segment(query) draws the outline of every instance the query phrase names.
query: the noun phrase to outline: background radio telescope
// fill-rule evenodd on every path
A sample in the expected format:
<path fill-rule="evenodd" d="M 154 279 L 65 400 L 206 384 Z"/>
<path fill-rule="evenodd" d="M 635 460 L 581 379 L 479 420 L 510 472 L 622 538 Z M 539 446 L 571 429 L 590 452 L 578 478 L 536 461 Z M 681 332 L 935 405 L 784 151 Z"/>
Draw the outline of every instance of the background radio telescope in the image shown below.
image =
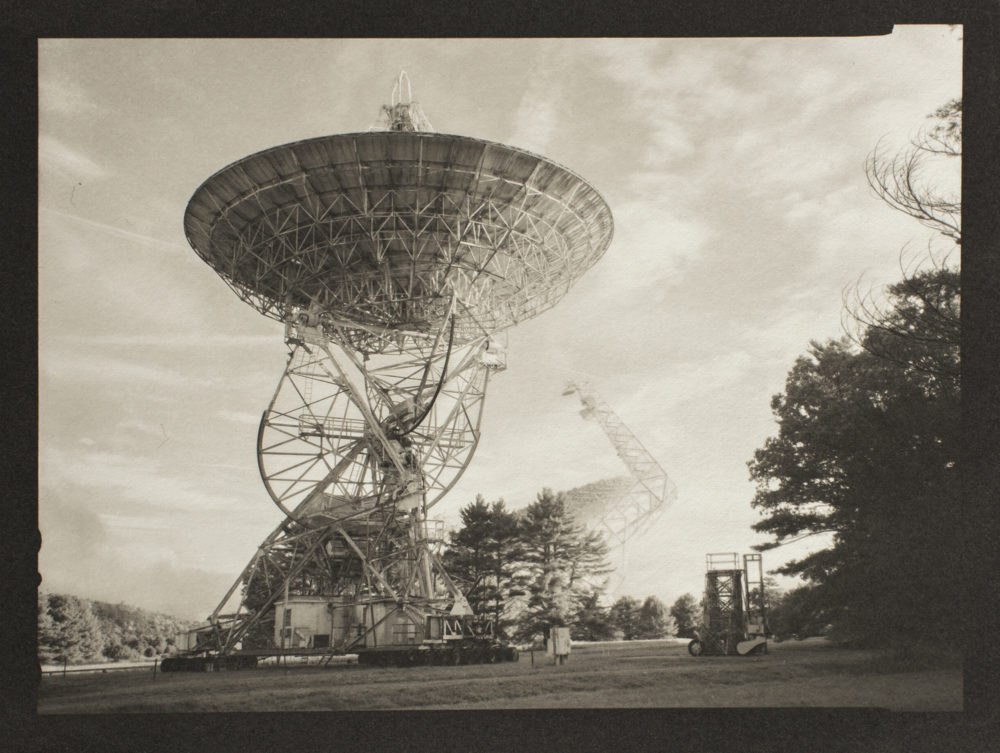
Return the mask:
<path fill-rule="evenodd" d="M 376 626 L 350 623 L 361 604 L 389 604 L 382 620 L 423 631 L 425 614 L 468 611 L 468 604 L 440 566 L 438 528 L 428 523 L 427 512 L 448 491 L 468 465 L 479 439 L 482 409 L 489 375 L 507 365 L 498 334 L 554 305 L 609 246 L 613 228 L 610 210 L 597 192 L 577 175 L 543 157 L 494 142 L 416 130 L 427 121 L 403 92 L 403 75 L 384 114 L 386 130 L 321 137 L 280 146 L 248 156 L 214 174 L 193 193 L 183 221 L 189 243 L 238 296 L 261 313 L 284 323 L 290 358 L 260 425 L 257 460 L 267 491 L 285 515 L 211 615 L 217 650 L 268 645 L 274 633 L 267 625 L 279 598 L 329 596 L 332 610 L 344 609 L 343 636 L 332 635 L 330 648 L 350 650 Z M 239 592 L 240 602 L 233 614 L 221 614 Z"/>
<path fill-rule="evenodd" d="M 610 592 L 617 593 L 623 585 L 627 566 L 627 541 L 647 530 L 668 505 L 677 500 L 677 487 L 657 460 L 588 382 L 569 382 L 564 390 L 563 396 L 578 395 L 582 408 L 580 414 L 584 419 L 596 421 L 607 436 L 618 457 L 628 470 L 630 476 L 607 480 L 573 490 L 569 495 L 575 513 L 579 519 L 589 524 L 595 524 L 606 536 L 612 550 L 618 552 L 619 564 Z"/>

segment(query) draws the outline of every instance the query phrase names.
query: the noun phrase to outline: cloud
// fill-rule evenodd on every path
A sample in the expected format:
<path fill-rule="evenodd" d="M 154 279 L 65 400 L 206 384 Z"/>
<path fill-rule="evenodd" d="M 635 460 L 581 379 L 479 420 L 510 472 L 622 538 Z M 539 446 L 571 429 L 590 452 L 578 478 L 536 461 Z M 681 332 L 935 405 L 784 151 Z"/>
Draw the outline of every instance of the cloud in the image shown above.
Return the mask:
<path fill-rule="evenodd" d="M 39 483 L 55 490 L 76 487 L 85 488 L 94 500 L 109 500 L 120 499 L 132 504 L 157 508 L 172 515 L 194 511 L 201 512 L 234 512 L 242 508 L 242 501 L 238 496 L 211 492 L 207 484 L 198 483 L 197 476 L 185 476 L 177 473 L 175 467 L 167 462 L 133 453 L 120 453 L 97 450 L 67 452 L 58 448 L 42 446 L 39 455 Z"/>
<path fill-rule="evenodd" d="M 216 415 L 225 420 L 236 423 L 258 425 L 261 419 L 260 415 L 248 412 L 227 410 L 218 410 Z"/>
<path fill-rule="evenodd" d="M 211 348 L 226 347 L 243 348 L 251 346 L 273 345 L 281 340 L 280 330 L 273 334 L 257 335 L 231 335 L 219 333 L 197 333 L 169 332 L 150 334 L 110 334 L 74 336 L 55 334 L 46 339 L 52 343 L 66 345 L 84 345 L 97 347 L 106 346 L 154 346 L 160 348 L 193 348 L 198 347 Z"/>
<path fill-rule="evenodd" d="M 149 365 L 145 362 L 124 357 L 100 356 L 82 354 L 44 348 L 39 351 L 39 367 L 47 376 L 58 378 L 71 378 L 76 382 L 87 381 L 104 383 L 114 382 L 164 387 L 213 387 L 221 385 L 220 379 L 203 379 L 190 376 L 169 367 Z"/>
<path fill-rule="evenodd" d="M 666 289 L 683 281 L 685 265 L 701 256 L 714 234 L 705 224 L 693 218 L 681 218 L 676 215 L 676 208 L 656 199 L 648 201 L 628 201 L 617 203 L 615 212 L 616 236 L 613 246 L 599 264 L 599 272 L 590 279 L 595 294 L 643 305 L 645 300 L 627 297 L 640 290 L 654 286 L 663 294 Z"/>
<path fill-rule="evenodd" d="M 99 517 L 102 523 L 109 529 L 123 530 L 132 533 L 140 530 L 155 531 L 170 530 L 172 523 L 160 517 L 149 515 L 119 515 L 108 513 L 100 513 Z"/>
<path fill-rule="evenodd" d="M 184 615 L 186 609 L 196 609 L 203 616 L 215 602 L 281 516 L 261 499 L 258 504 L 246 505 L 246 496 L 228 496 L 234 474 L 220 474 L 185 477 L 178 473 L 176 463 L 113 452 L 67 452 L 46 448 L 41 452 L 39 479 L 39 524 L 43 541 L 38 562 L 45 590 L 67 590 L 78 595 L 114 601 L 124 600 L 137 605 Z M 188 602 L 179 597 L 188 589 Z M 198 532 L 211 532 L 209 539 Z"/>
<path fill-rule="evenodd" d="M 53 546 L 44 546 L 39 556 L 39 569 L 42 575 L 41 591 L 52 593 L 69 593 L 83 597 L 115 603 L 123 602 L 138 607 L 184 619 L 203 621 L 222 597 L 238 573 L 218 571 L 200 567 L 196 564 L 180 565 L 164 559 L 142 564 L 117 551 L 106 549 L 88 551 L 83 557 Z"/>
<path fill-rule="evenodd" d="M 143 246 L 153 245 L 163 248 L 168 248 L 176 250 L 187 250 L 187 245 L 178 241 L 166 241 L 152 236 L 134 232 L 106 223 L 99 222 L 49 208 L 42 207 L 40 211 L 41 215 L 49 215 L 63 219 L 67 219 L 124 240 L 137 242 Z"/>
<path fill-rule="evenodd" d="M 119 421 L 115 426 L 115 430 L 133 430 L 145 435 L 158 437 L 162 435 L 164 430 L 162 424 L 156 424 L 134 420 Z"/>
<path fill-rule="evenodd" d="M 618 378 L 629 386 L 613 390 L 624 398 L 616 401 L 617 410 L 622 417 L 635 415 L 637 424 L 660 420 L 659 416 L 671 414 L 687 406 L 699 405 L 704 406 L 718 401 L 718 396 L 727 394 L 733 387 L 745 381 L 749 373 L 760 365 L 759 357 L 744 349 L 723 350 L 703 359 L 693 359 L 672 363 L 668 371 L 660 364 L 653 364 L 647 372 L 630 371 Z"/>
<path fill-rule="evenodd" d="M 48 491 L 43 495 L 45 504 L 39 504 L 39 526 L 42 531 L 42 548 L 69 553 L 75 557 L 82 557 L 92 551 L 102 549 L 107 543 L 107 532 L 98 515 L 83 505 L 67 502 L 67 496 L 61 491 Z"/>
<path fill-rule="evenodd" d="M 660 169 L 669 168 L 696 155 L 705 136 L 704 127 L 709 120 L 732 123 L 739 117 L 757 107 L 763 95 L 758 89 L 732 80 L 732 71 L 747 66 L 747 42 L 743 40 L 716 40 L 712 55 L 703 54 L 704 44 L 694 40 L 629 40 L 600 40 L 594 47 L 603 73 L 628 92 L 629 116 L 636 126 L 629 133 L 631 138 L 645 139 L 645 162 Z"/>
<path fill-rule="evenodd" d="M 557 93 L 550 85 L 552 83 L 544 78 L 535 78 L 522 95 L 514 120 L 514 131 L 508 138 L 508 142 L 526 150 L 541 154 L 547 154 L 553 138 L 557 133 L 560 119 L 556 101 Z"/>
<path fill-rule="evenodd" d="M 40 69 L 38 96 L 40 120 L 51 114 L 58 115 L 89 115 L 97 112 L 99 108 L 93 101 L 89 99 L 83 89 L 69 85 L 66 81 L 50 76 L 44 75 L 45 71 Z M 40 52 L 46 52 L 42 45 L 40 39 Z M 41 61 L 43 69 L 45 59 L 43 54 Z"/>
<path fill-rule="evenodd" d="M 72 149 L 51 136 L 43 134 L 39 138 L 39 156 L 41 167 L 48 167 L 63 175 L 78 179 L 97 180 L 109 177 L 110 171 L 87 156 Z"/>

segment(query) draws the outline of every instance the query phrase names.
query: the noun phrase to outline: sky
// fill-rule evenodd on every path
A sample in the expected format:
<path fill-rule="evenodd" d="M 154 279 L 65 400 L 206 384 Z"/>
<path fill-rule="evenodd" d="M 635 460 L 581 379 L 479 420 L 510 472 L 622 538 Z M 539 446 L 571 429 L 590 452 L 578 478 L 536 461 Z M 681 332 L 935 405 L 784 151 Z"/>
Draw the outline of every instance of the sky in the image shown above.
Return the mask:
<path fill-rule="evenodd" d="M 684 593 L 701 594 L 707 552 L 747 552 L 767 538 L 757 533 L 747 461 L 777 429 L 769 403 L 810 341 L 840 337 L 844 290 L 879 288 L 899 278 L 900 253 L 924 248 L 930 232 L 877 201 L 866 184 L 862 163 L 877 143 L 902 149 L 937 107 L 961 95 L 961 31 L 944 26 L 897 26 L 890 36 L 847 38 L 671 39 L 430 39 L 386 40 L 44 39 L 39 41 L 39 507 L 42 589 L 131 604 L 193 620 L 206 617 L 282 516 L 265 492 L 256 464 L 256 426 L 285 368 L 283 328 L 242 303 L 186 243 L 181 221 L 192 192 L 215 171 L 252 152 L 302 139 L 369 129 L 403 69 L 434 130 L 500 142 L 544 155 L 581 175 L 602 194 L 614 214 L 615 236 L 606 254 L 554 308 L 508 331 L 508 368 L 490 380 L 479 447 L 461 481 L 431 512 L 451 527 L 476 494 L 523 508 L 545 487 L 561 491 L 626 472 L 597 423 L 582 420 L 577 399 L 560 394 L 568 380 L 588 380 L 669 474 L 679 495 L 647 530 L 627 542 L 620 592 L 670 603 Z M 769 571 L 826 543 L 809 539 L 763 554 Z"/>

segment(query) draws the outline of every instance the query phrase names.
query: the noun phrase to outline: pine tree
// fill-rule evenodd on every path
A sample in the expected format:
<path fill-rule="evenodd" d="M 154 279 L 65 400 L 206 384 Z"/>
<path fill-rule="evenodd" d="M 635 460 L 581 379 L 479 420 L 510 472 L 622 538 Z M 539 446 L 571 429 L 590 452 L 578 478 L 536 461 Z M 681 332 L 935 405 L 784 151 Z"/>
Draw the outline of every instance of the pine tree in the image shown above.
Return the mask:
<path fill-rule="evenodd" d="M 614 627 L 610 618 L 609 610 L 601 606 L 599 602 L 603 595 L 600 590 L 594 590 L 583 597 L 579 607 L 574 615 L 570 629 L 570 635 L 573 640 L 584 641 L 603 641 L 612 640 L 614 636 Z"/>
<path fill-rule="evenodd" d="M 53 594 L 48 596 L 48 614 L 51 620 L 51 630 L 45 652 L 58 662 L 65 661 L 72 664 L 101 659 L 104 646 L 104 639 L 99 622 L 90 607 L 90 603 L 73 596 Z"/>
<path fill-rule="evenodd" d="M 507 510 L 503 499 L 488 504 L 481 494 L 473 502 L 460 510 L 462 527 L 450 534 L 450 545 L 444 556 L 445 566 L 451 577 L 459 583 L 475 614 L 490 614 L 501 633 L 511 624 L 510 601 L 513 594 L 519 591 L 521 584 L 518 566 L 522 553 L 517 514 Z"/>
<path fill-rule="evenodd" d="M 43 663 L 51 663 L 57 661 L 60 654 L 58 632 L 49 612 L 49 596 L 39 591 L 37 600 L 38 652 L 39 661 Z"/>
<path fill-rule="evenodd" d="M 638 637 L 640 602 L 636 598 L 629 596 L 622 596 L 610 607 L 610 620 L 613 625 L 621 634 L 622 639 L 628 641 Z"/>
<path fill-rule="evenodd" d="M 547 638 L 550 626 L 570 626 L 584 601 L 603 588 L 603 575 L 610 571 L 607 562 L 608 547 L 599 534 L 576 524 L 566 509 L 563 493 L 557 495 L 545 488 L 524 511 L 520 523 L 520 537 L 524 547 L 523 568 L 528 594 L 525 608 L 518 618 L 515 636 L 523 641 L 543 636 Z"/>
<path fill-rule="evenodd" d="M 519 519 L 516 513 L 506 509 L 503 499 L 493 503 L 490 512 L 492 528 L 487 541 L 490 564 L 490 587 L 486 593 L 488 607 L 487 611 L 491 613 L 501 634 L 506 634 L 513 623 L 510 613 L 511 597 L 522 592 L 524 585 L 524 578 L 518 571 L 518 564 L 523 556 L 524 548 L 519 535 Z"/>

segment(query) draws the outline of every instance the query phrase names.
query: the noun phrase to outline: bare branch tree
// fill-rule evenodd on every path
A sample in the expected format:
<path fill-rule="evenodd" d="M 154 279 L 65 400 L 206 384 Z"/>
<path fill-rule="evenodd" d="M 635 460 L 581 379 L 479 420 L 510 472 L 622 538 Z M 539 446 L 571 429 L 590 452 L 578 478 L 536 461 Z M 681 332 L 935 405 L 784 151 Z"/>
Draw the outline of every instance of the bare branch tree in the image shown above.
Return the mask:
<path fill-rule="evenodd" d="M 931 153 L 960 157 L 962 152 L 962 100 L 953 100 L 939 108 L 929 117 L 937 119 L 937 123 L 931 128 L 922 130 L 920 136 L 911 142 L 915 147 Z"/>
<path fill-rule="evenodd" d="M 842 326 L 848 337 L 858 346 L 881 359 L 895 363 L 917 377 L 929 392 L 958 391 L 960 383 L 961 298 L 959 273 L 949 262 L 950 255 L 937 254 L 929 244 L 928 253 L 922 260 L 906 262 L 906 253 L 900 255 L 901 281 L 889 287 L 885 296 L 878 288 L 863 289 L 861 279 L 852 287 L 845 290 Z"/>
<path fill-rule="evenodd" d="M 961 128 L 962 100 L 953 100 L 928 117 L 936 118 L 935 126 L 921 130 L 917 137 L 912 140 L 910 148 L 892 155 L 886 155 L 880 144 L 874 149 L 865 162 L 865 171 L 868 182 L 875 194 L 891 207 L 916 219 L 926 226 L 950 238 L 957 244 L 961 244 L 961 202 L 959 198 L 941 194 L 935 186 L 924 179 L 928 157 L 937 156 L 961 158 Z"/>
<path fill-rule="evenodd" d="M 960 382 L 960 277 L 952 258 L 953 246 L 944 251 L 937 250 L 931 238 L 926 255 L 908 258 L 905 248 L 900 255 L 901 281 L 883 291 L 870 288 L 864 291 L 861 280 L 844 292 L 843 327 L 849 338 L 861 348 L 880 358 L 897 364 L 916 377 L 929 392 L 949 391 L 957 394 Z M 942 197 L 934 186 L 921 179 L 926 160 L 932 157 L 961 158 L 962 101 L 954 99 L 928 116 L 936 120 L 932 127 L 923 129 L 906 150 L 888 158 L 877 147 L 865 163 L 867 179 L 874 192 L 891 207 L 912 217 L 960 245 L 961 241 L 961 200 Z"/>

